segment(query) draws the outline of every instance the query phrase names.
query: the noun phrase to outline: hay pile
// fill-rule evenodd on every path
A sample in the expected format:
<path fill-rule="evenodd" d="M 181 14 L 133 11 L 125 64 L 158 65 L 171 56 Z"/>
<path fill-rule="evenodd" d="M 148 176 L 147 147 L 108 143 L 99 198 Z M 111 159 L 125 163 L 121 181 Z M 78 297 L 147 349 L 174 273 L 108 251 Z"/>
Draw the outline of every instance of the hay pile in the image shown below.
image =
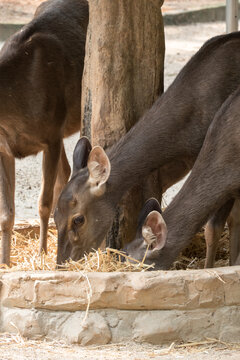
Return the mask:
<path fill-rule="evenodd" d="M 35 231 L 31 231 L 23 233 L 14 230 L 11 248 L 11 267 L 9 268 L 3 264 L 0 265 L 0 270 L 22 271 L 37 270 L 56 270 L 57 240 L 57 231 L 54 229 L 49 229 L 48 234 L 48 255 L 42 253 L 40 257 L 38 253 L 39 245 L 39 235 Z M 59 270 L 89 272 L 111 272 L 118 271 L 122 272 L 131 271 L 146 271 L 153 266 L 144 264 L 144 261 L 140 262 L 114 249 L 107 248 L 106 251 L 99 250 L 97 251 L 93 251 L 86 255 L 80 260 L 76 262 L 71 260 L 59 268 Z M 122 262 L 120 257 L 124 257 L 126 261 Z"/>
<path fill-rule="evenodd" d="M 13 234 L 11 248 L 11 256 L 10 258 L 11 266 L 10 270 L 15 271 L 42 270 L 55 270 L 56 264 L 57 242 L 56 230 L 49 229 L 48 234 L 48 255 L 43 254 L 39 257 L 39 238 L 38 234 L 31 230 L 26 233 L 22 233 L 14 230 Z M 1 269 L 10 269 L 5 265 L 1 264 Z"/>
<path fill-rule="evenodd" d="M 119 251 L 115 249 L 107 248 L 105 252 L 99 249 L 90 253 L 80 260 L 76 262 L 71 260 L 65 264 L 62 268 L 64 270 L 80 271 L 87 272 L 134 272 L 145 271 L 155 267 L 151 265 L 144 264 L 144 261 L 139 261 L 130 257 Z M 122 256 L 125 260 L 123 263 L 121 260 Z"/>
<path fill-rule="evenodd" d="M 191 243 L 180 255 L 173 265 L 172 270 L 195 269 L 200 269 L 204 268 L 204 264 L 206 255 L 206 245 L 204 235 L 204 230 L 203 230 L 196 235 Z M 218 249 L 216 254 L 215 267 L 221 267 L 229 265 L 229 236 L 228 231 L 229 230 L 225 229 L 220 239 Z"/>
<path fill-rule="evenodd" d="M 10 270 L 6 265 L 1 265 L 0 269 L 4 270 L 7 269 L 12 271 L 47 270 L 56 270 L 57 238 L 57 234 L 56 229 L 50 229 L 48 239 L 48 255 L 43 254 L 39 257 L 38 253 L 39 243 L 38 236 L 38 231 L 31 230 L 23 233 L 15 231 L 12 241 L 11 258 L 11 266 Z M 94 272 L 111 272 L 118 271 L 122 272 L 129 271 L 145 271 L 154 267 L 144 264 L 144 259 L 140 262 L 131 258 L 123 254 L 117 250 L 108 248 L 104 251 L 100 250 L 91 252 L 78 262 L 71 261 L 62 266 L 60 270 L 71 271 Z M 205 259 L 206 249 L 204 237 L 204 233 L 201 232 L 197 234 L 189 247 L 183 251 L 173 265 L 172 270 L 187 269 L 196 269 L 203 268 Z M 229 242 L 227 229 L 225 230 L 220 241 L 215 264 L 216 267 L 228 265 L 229 251 Z M 121 256 L 125 257 L 126 262 L 121 262 Z"/>

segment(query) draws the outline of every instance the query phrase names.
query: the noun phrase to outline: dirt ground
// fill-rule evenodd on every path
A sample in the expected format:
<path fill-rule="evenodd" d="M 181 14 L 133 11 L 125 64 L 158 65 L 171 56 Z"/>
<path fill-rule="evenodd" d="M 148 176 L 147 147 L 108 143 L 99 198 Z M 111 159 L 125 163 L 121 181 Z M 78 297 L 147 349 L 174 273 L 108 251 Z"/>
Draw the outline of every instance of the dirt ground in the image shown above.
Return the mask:
<path fill-rule="evenodd" d="M 0 23 L 24 23 L 30 21 L 34 13 L 36 8 L 43 0 L 0 0 Z M 178 11 L 184 11 L 214 6 L 223 5 L 225 4 L 225 0 L 200 0 L 202 1 L 194 0 L 165 0 L 162 8 L 164 13 L 170 13 Z"/>
<path fill-rule="evenodd" d="M 172 360 L 176 359 L 189 360 L 239 360 L 240 356 L 240 348 L 236 346 L 212 341 L 209 341 L 209 344 L 194 346 L 175 345 L 174 343 L 169 346 L 163 347 L 145 344 L 135 344 L 131 343 L 112 345 L 83 347 L 76 345 L 68 345 L 62 342 L 31 341 L 25 339 L 18 335 L 4 334 L 0 336 L 0 360 L 60 360 L 84 360 L 112 360 L 113 358 L 117 360 L 145 360 L 149 359 L 160 360 Z"/>
<path fill-rule="evenodd" d="M 35 11 L 37 7 L 43 0 L 0 0 L 0 22 L 3 23 L 25 23 L 31 20 Z"/>
<path fill-rule="evenodd" d="M 165 13 L 169 13 L 181 11 L 186 11 L 203 8 L 210 7 L 221 6 L 226 4 L 226 0 L 203 0 L 199 1 L 195 0 L 165 0 L 162 9 L 164 14 Z"/>
<path fill-rule="evenodd" d="M 36 8 L 43 0 L 0 0 L 0 23 L 25 23 L 31 20 Z M 162 9 L 164 13 L 170 13 L 180 11 L 184 11 L 202 8 L 206 7 L 210 7 L 222 5 L 225 5 L 226 1 L 224 0 L 200 0 L 202 1 L 194 0 L 165 0 Z"/>

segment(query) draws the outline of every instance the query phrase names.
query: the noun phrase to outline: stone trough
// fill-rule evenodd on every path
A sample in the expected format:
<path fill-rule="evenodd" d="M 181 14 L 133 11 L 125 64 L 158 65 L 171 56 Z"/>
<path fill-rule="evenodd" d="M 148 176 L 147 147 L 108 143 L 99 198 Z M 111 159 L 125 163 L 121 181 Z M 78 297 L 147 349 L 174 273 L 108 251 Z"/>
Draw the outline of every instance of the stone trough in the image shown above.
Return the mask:
<path fill-rule="evenodd" d="M 210 270 L 164 271 L 133 273 L 88 273 L 55 271 L 19 272 L 4 271 L 0 273 L 0 303 L 1 307 L 0 322 L 1 332 L 16 332 L 26 337 L 36 339 L 61 339 L 71 343 L 78 343 L 83 345 L 116 343 L 129 341 L 146 342 L 157 344 L 162 344 L 173 342 L 201 341 L 207 338 L 214 338 L 231 342 L 239 342 L 240 318 L 240 266 L 233 267 L 215 268 Z"/>

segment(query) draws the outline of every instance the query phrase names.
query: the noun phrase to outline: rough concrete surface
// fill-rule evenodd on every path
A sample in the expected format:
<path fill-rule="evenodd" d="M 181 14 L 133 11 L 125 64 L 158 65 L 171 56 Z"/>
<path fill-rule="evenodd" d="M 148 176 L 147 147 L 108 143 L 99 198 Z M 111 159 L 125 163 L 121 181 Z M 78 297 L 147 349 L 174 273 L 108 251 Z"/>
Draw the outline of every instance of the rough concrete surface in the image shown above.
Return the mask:
<path fill-rule="evenodd" d="M 0 298 L 1 304 L 5 307 L 12 308 L 12 307 L 61 311 L 84 311 L 87 307 L 90 295 L 90 309 L 103 309 L 108 308 L 126 310 L 180 310 L 211 309 L 227 306 L 240 306 L 240 266 L 202 270 L 158 271 L 143 273 L 122 273 L 118 272 L 110 273 L 90 273 L 86 276 L 78 272 L 11 272 L 2 275 L 0 279 L 2 284 Z"/>
<path fill-rule="evenodd" d="M 216 339 L 229 343 L 235 343 L 239 342 L 239 335 L 240 307 L 236 307 L 201 310 L 181 311 L 174 310 L 170 311 L 132 311 L 108 309 L 102 310 L 89 311 L 86 317 L 85 311 L 68 312 L 35 310 L 31 309 L 21 309 L 17 308 L 9 309 L 2 307 L 2 321 L 1 328 L 2 332 L 17 333 L 24 337 L 32 339 L 44 339 L 64 341 L 70 344 L 91 345 L 103 345 L 128 341 L 134 341 L 138 343 L 149 343 L 155 345 L 162 345 L 174 342 L 178 343 L 197 342 L 203 341 L 207 338 Z"/>
<path fill-rule="evenodd" d="M 145 342 L 157 345 L 173 342 L 203 341 L 207 338 L 212 338 L 227 342 L 239 342 L 240 307 L 240 266 L 205 270 L 174 271 L 168 272 L 162 271 L 142 273 L 90 273 L 86 275 L 75 272 L 15 272 L 1 274 L 0 309 L 0 332 L 14 332 L 31 339 L 41 339 L 62 340 L 83 345 L 103 345 L 128 341 Z"/>

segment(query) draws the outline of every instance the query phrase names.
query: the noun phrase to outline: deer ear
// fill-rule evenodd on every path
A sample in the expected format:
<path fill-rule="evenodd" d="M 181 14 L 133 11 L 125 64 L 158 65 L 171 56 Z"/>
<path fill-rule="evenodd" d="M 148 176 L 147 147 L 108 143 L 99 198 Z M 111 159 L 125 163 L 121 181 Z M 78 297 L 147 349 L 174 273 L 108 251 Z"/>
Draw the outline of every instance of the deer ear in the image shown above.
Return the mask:
<path fill-rule="evenodd" d="M 72 177 L 80 170 L 85 167 L 87 166 L 88 157 L 90 152 L 92 148 L 91 144 L 88 139 L 87 137 L 81 137 L 78 141 L 75 147 L 73 155 L 73 168 Z"/>
<path fill-rule="evenodd" d="M 151 212 L 150 212 L 146 219 L 145 223 L 142 228 L 142 232 L 143 238 L 146 244 L 149 245 L 150 250 L 159 250 L 163 248 L 166 242 L 167 232 L 167 228 L 166 224 L 163 219 L 161 214 L 157 211 L 153 211 Z"/>
<path fill-rule="evenodd" d="M 159 212 L 160 214 L 162 213 L 160 204 L 159 203 L 157 199 L 152 197 L 147 200 L 143 206 L 138 218 L 137 233 L 137 237 L 141 237 L 142 233 L 142 227 L 144 224 L 149 213 L 155 210 Z"/>
<path fill-rule="evenodd" d="M 102 195 L 105 191 L 105 185 L 109 177 L 111 169 L 111 167 L 109 159 L 103 148 L 99 146 L 95 146 L 90 153 L 89 156 L 87 165 L 89 173 L 89 181 L 92 193 L 98 196 Z"/>

